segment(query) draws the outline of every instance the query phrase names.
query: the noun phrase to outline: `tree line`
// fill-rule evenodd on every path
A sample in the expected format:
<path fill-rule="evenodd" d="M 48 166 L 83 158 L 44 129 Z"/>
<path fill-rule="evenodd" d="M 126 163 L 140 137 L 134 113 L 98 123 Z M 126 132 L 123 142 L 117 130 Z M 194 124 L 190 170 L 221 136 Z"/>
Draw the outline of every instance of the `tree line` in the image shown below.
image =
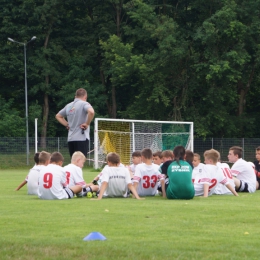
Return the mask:
<path fill-rule="evenodd" d="M 0 104 L 1 108 L 0 119 L 0 137 L 25 136 L 24 50 L 23 46 L 7 41 L 8 37 L 20 42 L 28 42 L 33 35 L 38 38 L 27 45 L 27 68 L 29 120 L 29 136 L 34 136 L 34 119 L 37 118 L 41 137 L 66 136 L 66 131 L 55 119 L 55 114 L 68 102 L 74 98 L 75 90 L 83 86 L 88 92 L 88 100 L 93 106 L 98 117 L 152 120 L 193 121 L 196 137 L 258 137 L 260 125 L 259 116 L 260 105 L 258 99 L 260 92 L 260 79 L 259 75 L 260 61 L 260 0 L 94 0 L 2 0 L 0 4 L 0 53 L 1 57 L 0 68 Z"/>

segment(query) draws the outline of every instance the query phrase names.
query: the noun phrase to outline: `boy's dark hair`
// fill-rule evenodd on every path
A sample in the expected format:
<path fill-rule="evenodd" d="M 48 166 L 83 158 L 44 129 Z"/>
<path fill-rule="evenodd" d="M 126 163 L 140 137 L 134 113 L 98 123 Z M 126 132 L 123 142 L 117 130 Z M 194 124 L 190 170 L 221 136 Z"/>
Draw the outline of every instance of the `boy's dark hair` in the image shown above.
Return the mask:
<path fill-rule="evenodd" d="M 186 150 L 185 153 L 185 160 L 191 162 L 193 161 L 194 157 L 194 153 L 190 150 Z"/>
<path fill-rule="evenodd" d="M 182 146 L 176 146 L 173 151 L 174 157 L 177 163 L 178 163 L 178 165 L 180 160 L 184 160 L 185 152 L 185 148 Z"/>
<path fill-rule="evenodd" d="M 57 163 L 61 161 L 63 162 L 64 160 L 64 158 L 61 153 L 57 152 L 53 152 L 51 155 L 50 159 L 50 163 Z"/>
<path fill-rule="evenodd" d="M 45 164 L 49 159 L 50 161 L 51 154 L 45 151 L 43 151 L 39 153 L 39 163 L 41 164 Z"/>
<path fill-rule="evenodd" d="M 159 156 L 157 157 L 162 158 L 162 152 L 160 151 L 156 151 L 158 152 L 155 152 L 151 155 L 154 157 Z"/>
<path fill-rule="evenodd" d="M 119 164 L 120 162 L 120 157 L 117 153 L 111 152 L 107 154 L 107 156 L 106 160 L 111 163 L 114 164 Z"/>
<path fill-rule="evenodd" d="M 152 150 L 148 148 L 144 148 L 141 152 L 141 155 L 146 159 L 152 159 L 153 155 Z"/>
<path fill-rule="evenodd" d="M 161 158 L 166 157 L 164 158 L 169 158 L 169 157 L 173 159 L 174 157 L 173 152 L 170 150 L 165 150 L 161 152 Z"/>
<path fill-rule="evenodd" d="M 242 156 L 243 148 L 238 146 L 234 146 L 232 147 L 228 150 L 232 150 L 234 155 L 238 155 L 238 158 L 242 158 Z"/>
<path fill-rule="evenodd" d="M 260 147 L 259 145 L 256 149 L 256 151 L 260 151 Z"/>
<path fill-rule="evenodd" d="M 36 164 L 39 164 L 39 158 L 40 152 L 36 152 L 34 156 L 34 160 Z"/>
<path fill-rule="evenodd" d="M 141 151 L 135 151 L 132 153 L 132 157 L 141 157 Z"/>

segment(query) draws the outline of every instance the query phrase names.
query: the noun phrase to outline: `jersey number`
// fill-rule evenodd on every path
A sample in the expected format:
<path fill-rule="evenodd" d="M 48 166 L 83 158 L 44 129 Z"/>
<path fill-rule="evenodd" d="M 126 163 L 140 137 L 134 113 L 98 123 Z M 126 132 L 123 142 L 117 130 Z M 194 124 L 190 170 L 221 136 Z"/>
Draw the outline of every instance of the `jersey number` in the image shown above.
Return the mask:
<path fill-rule="evenodd" d="M 67 172 L 66 170 L 66 176 L 67 184 L 69 184 L 70 178 L 70 172 Z"/>
<path fill-rule="evenodd" d="M 152 177 L 148 176 L 143 176 L 144 183 L 143 184 L 143 188 L 147 189 L 151 187 L 154 188 L 156 184 L 157 180 L 157 176 L 155 175 L 150 176 Z"/>
<path fill-rule="evenodd" d="M 216 179 L 212 179 L 211 182 L 212 183 L 209 187 L 209 193 L 211 189 L 217 184 L 217 180 Z"/>
<path fill-rule="evenodd" d="M 43 185 L 44 188 L 48 189 L 52 187 L 53 177 L 54 176 L 50 173 L 46 173 L 45 175 L 44 173 L 43 180 L 44 184 Z"/>

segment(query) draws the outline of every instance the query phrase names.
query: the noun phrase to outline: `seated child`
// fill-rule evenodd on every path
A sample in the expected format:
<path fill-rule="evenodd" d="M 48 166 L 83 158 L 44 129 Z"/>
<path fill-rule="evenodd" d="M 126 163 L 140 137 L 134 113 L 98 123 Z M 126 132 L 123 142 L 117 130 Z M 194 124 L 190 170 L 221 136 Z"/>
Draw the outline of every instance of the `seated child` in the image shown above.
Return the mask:
<path fill-rule="evenodd" d="M 132 153 L 132 163 L 129 167 L 130 175 L 131 173 L 131 177 L 132 179 L 135 173 L 135 169 L 138 164 L 142 163 L 141 157 L 141 153 L 140 151 L 136 151 Z"/>
<path fill-rule="evenodd" d="M 168 184 L 162 184 L 162 188 L 163 196 L 167 196 L 168 199 L 192 199 L 194 196 L 194 187 L 192 181 L 192 169 L 189 163 L 184 160 L 185 154 L 185 148 L 182 146 L 176 146 L 173 151 L 174 157 L 174 161 L 168 161 L 163 164 L 162 169 L 167 167 L 167 175 L 169 180 Z"/>
<path fill-rule="evenodd" d="M 85 156 L 82 152 L 78 151 L 74 152 L 71 158 L 71 163 L 63 167 L 66 173 L 66 175 L 68 187 L 73 187 L 71 186 L 79 185 L 83 188 L 83 192 L 75 195 L 79 196 L 77 197 L 86 196 L 87 192 L 94 192 L 98 191 L 99 187 L 100 186 L 92 184 L 87 184 L 83 178 L 83 176 L 82 169 L 86 160 Z"/>
<path fill-rule="evenodd" d="M 256 161 L 254 161 L 255 168 L 256 180 L 257 180 L 256 183 L 256 188 L 257 190 L 260 189 L 260 147 L 259 145 L 256 149 L 256 151 L 255 155 Z"/>
<path fill-rule="evenodd" d="M 193 170 L 193 164 L 192 164 L 194 156 L 194 153 L 190 150 L 186 150 L 185 152 L 185 156 L 184 160 L 187 161 L 191 166 Z"/>
<path fill-rule="evenodd" d="M 221 169 L 224 175 L 227 179 L 231 186 L 235 189 L 235 185 L 230 168 L 228 164 L 226 163 L 221 163 L 219 158 L 219 161 L 217 162 L 217 166 Z M 215 189 L 213 194 L 222 195 L 231 195 L 232 193 L 226 186 L 219 183 L 218 183 Z"/>
<path fill-rule="evenodd" d="M 133 179 L 133 184 L 139 196 L 143 197 L 144 196 L 153 196 L 157 193 L 158 179 L 159 181 L 162 177 L 162 176 L 159 171 L 159 166 L 153 163 L 152 162 L 153 155 L 151 149 L 147 148 L 146 148 L 141 151 L 142 161 L 143 163 L 136 166 L 135 171 L 135 175 Z"/>
<path fill-rule="evenodd" d="M 228 159 L 230 163 L 234 163 L 231 168 L 231 172 L 235 183 L 236 191 L 254 193 L 256 190 L 256 178 L 255 173 L 253 169 L 248 163 L 248 162 L 242 159 L 242 153 L 243 149 L 242 148 L 237 146 L 234 146 L 229 149 Z"/>
<path fill-rule="evenodd" d="M 201 163 L 200 155 L 198 153 L 194 153 L 194 155 L 192 163 L 194 168 L 193 167 L 192 176 L 193 182 L 195 178 L 195 177 L 198 173 L 202 172 L 204 165 L 205 164 Z"/>
<path fill-rule="evenodd" d="M 172 161 L 174 159 L 174 155 L 172 151 L 170 150 L 165 150 L 161 152 L 161 162 L 163 163 L 167 161 Z"/>
<path fill-rule="evenodd" d="M 112 152 L 107 155 L 107 164 L 102 171 L 102 177 L 100 191 L 97 199 L 100 200 L 104 197 L 127 197 L 128 188 L 129 189 L 135 197 L 135 198 L 140 199 L 137 193 L 132 184 L 129 171 L 126 167 L 120 167 L 120 158 L 118 154 L 113 152 Z"/>
<path fill-rule="evenodd" d="M 153 163 L 159 165 L 161 165 L 162 162 L 161 157 L 161 151 L 158 151 L 152 154 L 153 158 Z"/>
<path fill-rule="evenodd" d="M 44 151 L 40 152 L 36 152 L 34 156 L 35 166 L 31 169 L 30 170 L 24 181 L 16 188 L 16 191 L 20 190 L 25 184 L 27 184 L 28 194 L 29 195 L 38 195 L 38 181 L 40 170 L 44 167 L 49 164 L 50 158 L 50 153 L 48 153 Z"/>
<path fill-rule="evenodd" d="M 222 183 L 221 184 L 226 186 L 235 196 L 239 196 L 223 174 L 222 170 L 218 167 L 216 166 L 217 162 L 220 157 L 220 156 L 217 150 L 212 149 L 204 152 L 205 165 L 202 172 L 196 175 L 194 182 L 195 196 L 202 196 L 207 197 L 213 194 L 216 187 L 218 183 Z"/>
<path fill-rule="evenodd" d="M 50 163 L 40 171 L 39 182 L 38 197 L 42 199 L 52 200 L 53 199 L 69 199 L 74 197 L 74 195 L 82 191 L 82 186 L 78 185 L 72 186 L 69 189 L 67 182 L 66 174 L 62 166 L 64 159 L 62 155 L 58 152 L 51 153 Z"/>

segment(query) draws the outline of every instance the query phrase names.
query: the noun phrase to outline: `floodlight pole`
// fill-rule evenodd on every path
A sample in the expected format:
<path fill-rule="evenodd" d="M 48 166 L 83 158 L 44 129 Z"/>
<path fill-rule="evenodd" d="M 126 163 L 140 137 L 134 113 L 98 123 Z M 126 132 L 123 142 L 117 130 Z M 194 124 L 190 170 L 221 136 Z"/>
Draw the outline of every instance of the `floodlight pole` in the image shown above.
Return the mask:
<path fill-rule="evenodd" d="M 29 165 L 29 136 L 28 119 L 28 102 L 27 85 L 27 74 L 26 57 L 26 48 L 27 44 L 36 39 L 36 36 L 33 36 L 30 41 L 24 43 L 16 41 L 11 38 L 8 38 L 9 41 L 20 44 L 24 46 L 24 61 L 25 79 L 25 109 L 26 127 L 26 151 L 27 161 L 27 165 Z"/>

